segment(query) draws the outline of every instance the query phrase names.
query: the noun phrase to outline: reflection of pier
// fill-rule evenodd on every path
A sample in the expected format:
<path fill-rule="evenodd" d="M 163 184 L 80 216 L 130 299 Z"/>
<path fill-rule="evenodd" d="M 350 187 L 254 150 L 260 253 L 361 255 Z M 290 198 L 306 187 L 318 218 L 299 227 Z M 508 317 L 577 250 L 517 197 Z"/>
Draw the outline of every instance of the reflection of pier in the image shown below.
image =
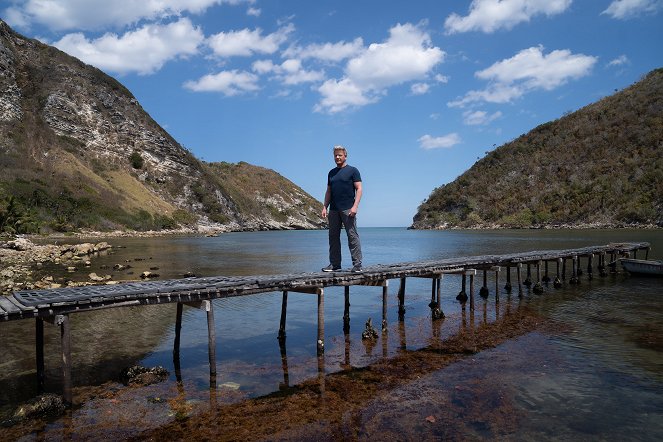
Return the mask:
<path fill-rule="evenodd" d="M 324 291 L 327 286 L 345 286 L 344 330 L 349 328 L 349 286 L 363 285 L 383 287 L 383 322 L 386 321 L 388 286 L 389 279 L 401 280 L 398 292 L 399 317 L 402 321 L 405 310 L 405 286 L 407 278 L 430 278 L 432 282 L 430 307 L 434 318 L 444 318 L 441 306 L 441 283 L 444 275 L 461 275 L 462 289 L 456 298 L 464 306 L 469 299 L 471 313 L 474 311 L 474 278 L 478 270 L 483 273 L 483 284 L 479 292 L 480 296 L 488 297 L 487 272 L 495 272 L 495 297 L 499 303 L 499 273 L 506 274 L 506 291 L 511 292 L 511 269 L 516 269 L 518 294 L 522 296 L 525 284 L 535 293 L 543 291 L 541 284 L 548 278 L 548 262 L 557 263 L 557 275 L 554 286 L 561 286 L 566 277 L 566 261 L 571 260 L 571 276 L 567 283 L 577 284 L 582 273 L 581 258 L 587 259 L 587 278 L 592 279 L 594 258 L 597 257 L 599 275 L 607 275 L 606 268 L 620 256 L 636 255 L 639 250 L 649 251 L 649 243 L 621 243 L 575 249 L 527 252 L 513 254 L 465 257 L 421 262 L 371 266 L 360 274 L 344 272 L 326 273 L 321 272 L 290 275 L 275 275 L 240 277 L 205 277 L 174 280 L 16 292 L 9 297 L 0 297 L 0 320 L 36 319 L 36 357 L 38 380 L 42 384 L 44 371 L 43 334 L 44 321 L 60 326 L 65 401 L 71 403 L 72 398 L 70 333 L 69 314 L 99 309 L 170 303 L 177 303 L 177 313 L 175 342 L 176 372 L 179 366 L 179 346 L 183 303 L 204 309 L 207 313 L 210 374 L 213 383 L 216 375 L 216 341 L 212 299 L 279 291 L 283 293 L 279 338 L 284 343 L 286 335 L 286 319 L 288 292 L 316 294 L 318 307 L 317 351 L 320 356 L 324 351 Z M 536 283 L 532 282 L 531 266 L 535 267 Z M 527 270 L 526 280 L 522 278 L 523 264 Z M 466 281 L 469 276 L 469 298 L 466 292 Z M 545 273 L 541 278 L 542 265 Z M 286 365 L 284 346 L 283 359 Z"/>

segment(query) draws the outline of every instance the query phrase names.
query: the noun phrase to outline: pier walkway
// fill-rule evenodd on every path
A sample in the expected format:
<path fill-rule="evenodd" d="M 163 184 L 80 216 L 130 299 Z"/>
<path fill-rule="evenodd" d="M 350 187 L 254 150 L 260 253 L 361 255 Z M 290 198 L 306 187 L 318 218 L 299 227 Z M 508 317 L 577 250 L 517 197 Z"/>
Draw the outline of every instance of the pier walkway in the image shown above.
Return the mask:
<path fill-rule="evenodd" d="M 0 296 L 0 322 L 16 320 L 36 319 L 36 357 L 38 380 L 43 385 L 44 362 L 43 343 L 44 321 L 57 325 L 61 328 L 61 339 L 65 401 L 71 404 L 71 356 L 69 315 L 93 310 L 168 303 L 177 303 L 175 351 L 179 352 L 182 306 L 186 304 L 205 309 L 207 313 L 210 368 L 210 375 L 215 376 L 216 372 L 214 317 L 211 300 L 216 299 L 279 291 L 283 293 L 281 317 L 278 338 L 285 340 L 288 292 L 316 294 L 318 298 L 318 321 L 317 348 L 320 355 L 324 350 L 324 287 L 345 286 L 345 306 L 344 323 L 349 323 L 349 286 L 363 285 L 383 287 L 383 315 L 385 319 L 388 280 L 400 279 L 398 292 L 399 318 L 404 315 L 405 282 L 408 277 L 429 278 L 432 282 L 430 306 L 434 317 L 442 317 L 440 286 L 443 274 L 462 275 L 462 289 L 456 298 L 464 307 L 469 298 L 471 310 L 474 308 L 474 278 L 478 270 L 483 272 L 483 283 L 479 295 L 488 296 L 486 272 L 495 272 L 495 296 L 499 296 L 499 274 L 506 273 L 504 291 L 512 292 L 511 270 L 515 269 L 518 294 L 522 296 L 524 284 L 536 292 L 542 282 L 550 281 L 549 263 L 556 264 L 554 287 L 560 286 L 569 276 L 568 283 L 577 283 L 581 268 L 581 257 L 586 259 L 587 278 L 592 278 L 594 266 L 601 274 L 605 274 L 609 265 L 614 265 L 619 257 L 626 256 L 637 257 L 638 251 L 644 250 L 646 260 L 650 247 L 649 243 L 637 243 L 617 243 L 573 249 L 536 251 L 499 255 L 474 256 L 373 266 L 366 267 L 362 273 L 336 272 L 329 273 L 321 272 L 294 274 L 233 277 L 195 277 L 175 280 L 134 282 L 106 285 L 18 291 L 7 297 Z M 466 293 L 466 277 L 470 282 L 469 297 Z M 524 279 L 522 273 L 523 265 L 528 270 Z M 566 261 L 570 259 L 570 268 L 568 273 Z"/>

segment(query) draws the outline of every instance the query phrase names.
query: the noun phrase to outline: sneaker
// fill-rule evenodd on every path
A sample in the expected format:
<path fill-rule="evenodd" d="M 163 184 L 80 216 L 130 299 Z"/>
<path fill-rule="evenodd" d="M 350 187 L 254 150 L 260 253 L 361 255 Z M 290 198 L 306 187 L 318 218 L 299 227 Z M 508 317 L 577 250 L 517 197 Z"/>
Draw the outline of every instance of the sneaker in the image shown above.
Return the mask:
<path fill-rule="evenodd" d="M 351 270 L 352 273 L 362 273 L 363 271 L 361 265 L 354 265 Z"/>
<path fill-rule="evenodd" d="M 334 266 L 330 264 L 326 267 L 322 268 L 322 271 L 325 272 L 329 272 L 340 271 L 342 267 L 338 266 Z"/>

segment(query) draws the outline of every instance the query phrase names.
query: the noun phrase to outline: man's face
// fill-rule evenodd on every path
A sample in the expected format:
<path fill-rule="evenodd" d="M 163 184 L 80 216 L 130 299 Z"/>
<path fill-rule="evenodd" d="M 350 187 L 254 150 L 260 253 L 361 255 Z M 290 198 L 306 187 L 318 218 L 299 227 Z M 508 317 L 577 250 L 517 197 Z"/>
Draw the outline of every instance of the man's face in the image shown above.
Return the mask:
<path fill-rule="evenodd" d="M 345 164 L 347 155 L 346 155 L 344 151 L 340 150 L 336 150 L 335 152 L 334 150 L 334 158 L 336 165 L 340 167 L 341 166 Z"/>

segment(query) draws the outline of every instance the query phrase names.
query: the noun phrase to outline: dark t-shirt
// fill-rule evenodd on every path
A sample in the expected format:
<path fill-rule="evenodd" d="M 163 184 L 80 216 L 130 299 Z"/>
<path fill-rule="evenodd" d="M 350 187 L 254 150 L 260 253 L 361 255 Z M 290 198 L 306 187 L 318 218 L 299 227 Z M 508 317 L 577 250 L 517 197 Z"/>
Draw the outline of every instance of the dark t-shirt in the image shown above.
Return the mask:
<path fill-rule="evenodd" d="M 341 168 L 337 167 L 331 170 L 328 175 L 328 184 L 331 189 L 330 210 L 337 210 L 341 211 L 349 209 L 354 205 L 355 193 L 354 182 L 362 182 L 359 170 L 352 166 L 347 165 Z"/>

